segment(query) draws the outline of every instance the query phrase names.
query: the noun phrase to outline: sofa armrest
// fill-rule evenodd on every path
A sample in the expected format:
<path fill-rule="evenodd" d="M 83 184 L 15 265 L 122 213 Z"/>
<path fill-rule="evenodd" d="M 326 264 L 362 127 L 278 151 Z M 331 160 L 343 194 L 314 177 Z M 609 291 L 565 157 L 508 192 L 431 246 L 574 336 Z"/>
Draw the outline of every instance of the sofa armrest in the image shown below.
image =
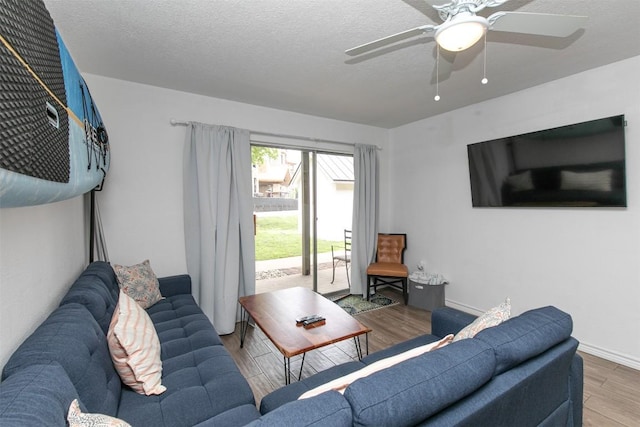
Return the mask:
<path fill-rule="evenodd" d="M 182 294 L 191 294 L 191 279 L 189 275 L 185 274 L 179 275 L 166 277 L 158 279 L 161 293 L 163 297 L 168 297 L 177 295 Z"/>
<path fill-rule="evenodd" d="M 573 426 L 582 426 L 583 422 L 583 410 L 584 374 L 583 359 L 577 352 L 573 357 L 569 378 L 569 390 L 572 406 L 572 410 Z"/>
<path fill-rule="evenodd" d="M 441 338 L 449 334 L 455 334 L 475 320 L 477 316 L 449 307 L 442 307 L 434 310 L 432 313 L 431 321 L 432 325 L 432 334 Z"/>

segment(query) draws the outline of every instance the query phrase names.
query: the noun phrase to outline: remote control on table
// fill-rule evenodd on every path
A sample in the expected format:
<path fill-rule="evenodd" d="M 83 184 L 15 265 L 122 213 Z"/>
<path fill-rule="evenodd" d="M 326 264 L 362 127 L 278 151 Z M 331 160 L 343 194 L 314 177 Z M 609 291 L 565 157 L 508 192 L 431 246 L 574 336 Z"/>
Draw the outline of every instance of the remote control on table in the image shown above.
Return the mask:
<path fill-rule="evenodd" d="M 320 316 L 318 316 L 307 320 L 302 323 L 305 328 L 313 327 L 318 326 L 325 324 L 325 318 Z"/>
<path fill-rule="evenodd" d="M 301 325 L 306 321 L 312 320 L 315 319 L 322 317 L 316 314 L 312 314 L 314 315 L 309 315 L 296 318 L 296 323 L 297 325 Z"/>

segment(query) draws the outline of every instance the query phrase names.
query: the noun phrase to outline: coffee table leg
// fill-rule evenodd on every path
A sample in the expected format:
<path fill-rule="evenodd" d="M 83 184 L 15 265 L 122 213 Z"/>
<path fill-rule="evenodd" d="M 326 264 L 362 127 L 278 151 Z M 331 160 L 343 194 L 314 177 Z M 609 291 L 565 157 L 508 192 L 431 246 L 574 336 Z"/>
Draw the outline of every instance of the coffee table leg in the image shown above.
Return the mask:
<path fill-rule="evenodd" d="M 362 348 L 360 340 L 360 336 L 356 336 L 355 338 L 354 336 L 354 341 L 358 358 L 359 360 L 362 359 L 363 355 Z M 369 348 L 368 333 L 365 333 L 366 351 L 366 355 L 370 354 L 369 353 Z"/>
<path fill-rule="evenodd" d="M 243 348 L 244 342 L 249 324 L 249 316 L 246 310 L 242 306 L 241 313 L 241 335 L 240 348 Z"/>
<path fill-rule="evenodd" d="M 357 337 L 354 337 L 354 342 L 356 350 L 356 353 L 359 360 L 362 359 L 362 350 L 361 348 L 359 336 L 355 336 Z"/>
<path fill-rule="evenodd" d="M 290 372 L 291 372 L 290 367 L 290 359 L 285 356 L 284 357 L 284 371 L 285 381 L 285 385 L 287 385 L 291 383 Z"/>
<path fill-rule="evenodd" d="M 368 336 L 369 332 L 365 333 L 365 339 L 366 351 L 366 355 L 369 355 L 369 343 Z"/>
<path fill-rule="evenodd" d="M 306 353 L 303 353 L 302 358 L 300 370 L 298 378 L 298 381 L 300 381 L 304 364 Z"/>
<path fill-rule="evenodd" d="M 290 359 L 285 356 L 283 356 L 284 371 L 285 379 L 285 385 L 287 385 L 291 383 L 291 372 Z M 297 381 L 300 381 L 303 369 L 306 353 L 303 353 L 302 358 L 301 365 Z"/>

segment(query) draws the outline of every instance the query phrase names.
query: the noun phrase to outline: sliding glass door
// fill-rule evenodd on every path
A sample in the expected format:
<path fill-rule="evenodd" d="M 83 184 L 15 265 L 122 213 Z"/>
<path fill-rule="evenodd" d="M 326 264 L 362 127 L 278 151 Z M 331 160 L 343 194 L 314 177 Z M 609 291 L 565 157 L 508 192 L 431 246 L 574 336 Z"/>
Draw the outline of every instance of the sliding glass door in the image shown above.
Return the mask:
<path fill-rule="evenodd" d="M 253 171 L 254 215 L 256 226 L 256 293 L 296 286 L 308 287 L 323 294 L 338 293 L 348 293 L 350 266 L 345 248 L 345 229 L 350 231 L 353 196 L 353 157 L 329 153 L 320 153 L 310 150 L 275 147 L 253 146 Z"/>

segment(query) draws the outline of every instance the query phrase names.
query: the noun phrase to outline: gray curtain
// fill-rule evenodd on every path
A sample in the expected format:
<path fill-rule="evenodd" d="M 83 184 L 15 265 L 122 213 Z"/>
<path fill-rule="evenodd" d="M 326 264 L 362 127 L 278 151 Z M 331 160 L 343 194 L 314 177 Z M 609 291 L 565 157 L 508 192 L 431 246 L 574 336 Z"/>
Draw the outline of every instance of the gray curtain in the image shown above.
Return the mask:
<path fill-rule="evenodd" d="M 366 290 L 366 270 L 369 264 L 374 261 L 377 235 L 378 193 L 378 169 L 377 146 L 356 144 L 354 152 L 354 199 L 352 225 L 352 276 L 350 294 L 363 294 Z"/>
<path fill-rule="evenodd" d="M 187 270 L 192 279 L 192 294 L 220 334 L 233 333 L 238 315 L 238 296 L 255 294 L 255 276 L 252 192 L 251 188 L 251 160 L 249 131 L 229 127 L 190 123 L 187 128 L 184 157 L 184 215 Z"/>

